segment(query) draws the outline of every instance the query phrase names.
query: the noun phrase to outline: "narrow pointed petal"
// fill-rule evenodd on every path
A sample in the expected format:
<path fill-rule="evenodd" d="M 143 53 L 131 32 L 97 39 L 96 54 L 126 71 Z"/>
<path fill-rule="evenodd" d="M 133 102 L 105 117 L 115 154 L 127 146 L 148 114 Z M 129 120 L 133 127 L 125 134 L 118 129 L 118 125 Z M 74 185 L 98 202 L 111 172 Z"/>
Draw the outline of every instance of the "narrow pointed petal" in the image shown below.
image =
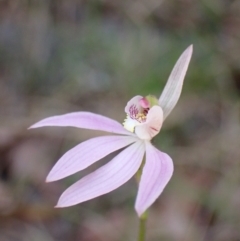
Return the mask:
<path fill-rule="evenodd" d="M 141 216 L 154 202 L 162 192 L 165 187 L 169 181 L 173 173 L 173 163 L 171 158 L 167 154 L 162 152 L 157 149 L 149 142 L 146 145 L 146 162 L 144 166 L 143 171 L 140 182 L 139 187 L 138 193 L 136 201 L 135 208 L 139 216 Z"/>
<path fill-rule="evenodd" d="M 146 140 L 150 140 L 159 133 L 160 130 L 162 126 L 163 120 L 163 112 L 161 107 L 159 106 L 153 106 L 149 111 L 147 115 L 147 118 L 145 123 L 140 124 L 135 127 L 135 132 L 137 136 L 141 139 Z"/>
<path fill-rule="evenodd" d="M 192 54 L 193 48 L 191 44 L 185 51 L 184 51 L 178 60 L 173 69 L 170 75 L 166 85 L 160 97 L 159 102 L 159 103 L 163 110 L 164 114 L 164 120 L 168 116 L 178 102 L 182 89 L 184 78 L 185 77 Z"/>
<path fill-rule="evenodd" d="M 129 136 L 102 136 L 104 137 L 99 137 L 91 139 L 80 144 L 70 150 L 62 156 L 52 169 L 49 174 L 47 178 L 47 182 L 58 180 L 73 174 L 86 168 L 102 158 L 113 152 L 122 148 L 138 140 L 137 138 Z"/>
<path fill-rule="evenodd" d="M 50 117 L 42 120 L 31 126 L 30 128 L 37 128 L 47 126 L 63 126 L 83 128 L 88 129 L 105 131 L 107 132 L 121 134 L 129 135 L 133 135 L 134 134 L 130 132 L 125 129 L 124 128 L 121 124 L 116 121 L 101 115 L 96 114 L 88 112 L 76 112 L 72 113 Z"/>
<path fill-rule="evenodd" d="M 94 172 L 86 176 L 74 184 L 63 193 L 58 202 L 57 207 L 65 207 L 74 205 L 94 198 L 110 192 L 122 185 L 130 179 L 137 171 L 140 167 L 144 154 L 145 150 L 145 146 L 143 142 L 138 141 L 125 149 L 111 161 Z"/>

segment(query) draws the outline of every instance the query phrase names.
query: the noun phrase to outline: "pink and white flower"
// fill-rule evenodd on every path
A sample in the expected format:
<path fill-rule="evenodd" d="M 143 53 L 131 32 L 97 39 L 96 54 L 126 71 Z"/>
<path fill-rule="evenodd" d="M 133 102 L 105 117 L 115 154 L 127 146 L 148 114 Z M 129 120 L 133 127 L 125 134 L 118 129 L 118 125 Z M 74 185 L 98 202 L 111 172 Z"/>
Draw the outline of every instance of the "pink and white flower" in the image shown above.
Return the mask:
<path fill-rule="evenodd" d="M 122 125 L 116 121 L 100 115 L 88 112 L 78 112 L 47 118 L 31 126 L 30 128 L 36 128 L 46 126 L 68 126 L 109 132 L 117 135 L 104 136 L 91 139 L 78 145 L 63 155 L 52 169 L 47 177 L 47 182 L 55 181 L 64 178 L 84 169 L 113 152 L 125 147 L 126 148 L 111 161 L 78 181 L 67 189 L 61 196 L 56 207 L 65 207 L 75 205 L 102 195 L 108 193 L 122 185 L 134 176 L 141 166 L 145 153 L 146 157 L 139 185 L 135 208 L 140 217 L 153 203 L 162 192 L 172 176 L 173 170 L 173 163 L 171 158 L 166 154 L 155 148 L 151 143 L 151 139 L 160 132 L 163 122 L 175 106 L 180 96 L 184 79 L 192 54 L 192 46 L 189 46 L 179 58 L 172 71 L 165 87 L 159 99 L 152 96 L 135 96 L 126 105 L 125 110 L 127 117 Z"/>

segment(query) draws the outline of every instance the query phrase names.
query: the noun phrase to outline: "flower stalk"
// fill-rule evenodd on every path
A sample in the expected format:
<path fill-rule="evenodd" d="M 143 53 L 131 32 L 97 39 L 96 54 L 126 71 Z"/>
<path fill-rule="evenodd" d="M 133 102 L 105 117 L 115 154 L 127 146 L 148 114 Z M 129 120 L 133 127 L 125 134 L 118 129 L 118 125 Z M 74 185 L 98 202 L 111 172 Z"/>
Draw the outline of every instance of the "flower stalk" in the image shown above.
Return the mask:
<path fill-rule="evenodd" d="M 138 237 L 138 241 L 145 241 L 146 233 L 146 226 L 148 215 L 147 211 L 143 213 L 139 218 L 139 228 Z"/>

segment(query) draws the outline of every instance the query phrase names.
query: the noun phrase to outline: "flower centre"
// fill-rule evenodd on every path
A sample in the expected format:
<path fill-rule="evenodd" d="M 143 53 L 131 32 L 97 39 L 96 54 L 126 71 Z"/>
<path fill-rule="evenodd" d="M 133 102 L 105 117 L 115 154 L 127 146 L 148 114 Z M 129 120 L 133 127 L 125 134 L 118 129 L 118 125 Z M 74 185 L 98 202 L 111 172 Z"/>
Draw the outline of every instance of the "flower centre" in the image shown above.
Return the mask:
<path fill-rule="evenodd" d="M 132 105 L 129 109 L 129 113 L 127 115 L 126 119 L 125 119 L 123 124 L 124 128 L 131 132 L 134 132 L 135 126 L 136 126 L 142 123 L 146 122 L 148 110 L 144 110 L 141 112 L 139 112 L 139 111 L 135 105 Z"/>
<path fill-rule="evenodd" d="M 133 97 L 127 104 L 125 111 L 127 114 L 127 116 L 123 124 L 124 128 L 131 132 L 133 132 L 135 131 L 135 127 L 144 123 L 147 121 L 147 116 L 149 111 L 154 105 L 158 105 L 158 100 L 155 98 L 157 97 L 151 96 L 150 95 L 145 97 L 139 96 Z"/>
<path fill-rule="evenodd" d="M 146 118 L 149 108 L 141 110 L 143 111 L 141 112 L 139 112 L 138 107 L 137 109 L 136 105 L 132 105 L 131 107 L 130 105 L 129 111 L 129 115 L 126 116 L 129 116 L 131 119 L 136 120 L 140 123 L 145 122 L 146 120 Z"/>

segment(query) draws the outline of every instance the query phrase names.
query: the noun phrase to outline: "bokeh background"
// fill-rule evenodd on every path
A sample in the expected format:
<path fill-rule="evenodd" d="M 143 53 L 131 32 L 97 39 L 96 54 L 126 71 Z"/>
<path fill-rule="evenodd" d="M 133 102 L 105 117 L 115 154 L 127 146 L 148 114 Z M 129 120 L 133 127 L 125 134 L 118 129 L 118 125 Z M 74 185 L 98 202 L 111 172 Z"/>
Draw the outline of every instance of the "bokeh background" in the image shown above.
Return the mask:
<path fill-rule="evenodd" d="M 45 178 L 51 168 L 62 154 L 79 143 L 103 133 L 71 128 L 46 128 L 28 131 L 27 127 L 45 117 L 75 111 L 90 111 L 108 116 L 121 122 L 125 117 L 124 108 L 127 101 L 134 95 L 160 94 L 176 60 L 187 46 L 194 44 L 194 54 L 185 81 L 182 96 L 176 108 L 168 118 L 161 132 L 154 141 L 155 145 L 173 158 L 175 165 L 174 176 L 161 196 L 152 207 L 149 214 L 147 237 L 149 241 L 240 241 L 240 235 L 240 100 L 240 0 L 197 1 L 187 0 L 84 0 L 0 0 L 0 241 L 125 241 L 136 240 L 138 221 L 133 209 L 137 188 L 134 179 L 112 193 L 70 208 L 60 209 L 53 208 L 62 192 L 73 182 L 111 159 L 115 155 L 110 155 L 87 170 L 58 182 L 46 184 Z"/>

